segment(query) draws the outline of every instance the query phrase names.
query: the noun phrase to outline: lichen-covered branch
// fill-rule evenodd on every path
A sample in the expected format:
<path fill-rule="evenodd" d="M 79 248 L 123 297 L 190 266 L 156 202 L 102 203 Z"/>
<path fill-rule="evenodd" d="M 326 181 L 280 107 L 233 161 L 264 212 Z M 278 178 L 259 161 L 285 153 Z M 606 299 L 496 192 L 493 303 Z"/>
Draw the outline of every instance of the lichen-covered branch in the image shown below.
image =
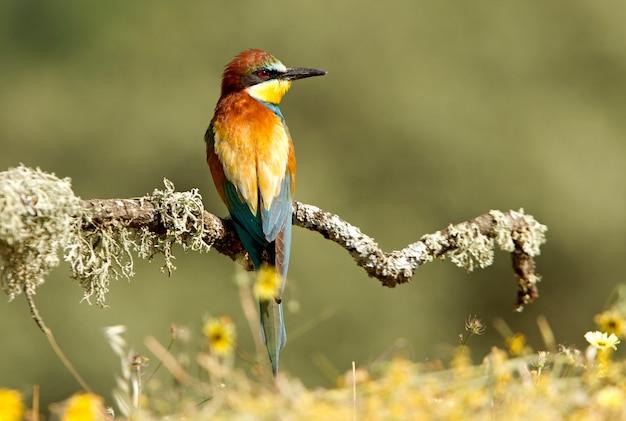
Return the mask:
<path fill-rule="evenodd" d="M 26 287 L 32 292 L 50 269 L 59 263 L 52 258 L 58 248 L 64 249 L 64 259 L 70 263 L 72 274 L 85 289 L 85 299 L 95 295 L 98 304 L 103 306 L 110 279 L 133 276 L 133 255 L 149 259 L 159 253 L 166 257 L 163 269 L 170 272 L 176 268 L 172 263 L 172 246 L 177 243 L 186 250 L 207 251 L 212 248 L 234 260 L 245 253 L 230 222 L 204 211 L 199 191 L 175 192 L 173 184 L 165 179 L 165 190 L 156 190 L 150 195 L 135 199 L 81 200 L 75 197 L 69 187 L 69 180 L 60 180 L 52 175 L 21 166 L 0 174 L 0 278 L 4 289 L 11 299 Z M 511 254 L 514 272 L 519 284 L 516 308 L 520 310 L 538 296 L 534 257 L 539 254 L 547 228 L 522 210 L 504 212 L 494 211 L 425 236 L 401 250 L 384 252 L 373 239 L 337 216 L 310 205 L 295 202 L 293 224 L 315 231 L 347 250 L 359 266 L 363 267 L 369 276 L 379 279 L 384 286 L 392 287 L 409 281 L 419 266 L 435 259 L 448 259 L 458 266 L 470 271 L 477 267 L 483 268 L 492 264 L 495 246 Z M 37 257 L 40 250 L 48 254 Z"/>
<path fill-rule="evenodd" d="M 476 266 L 483 268 L 492 264 L 494 256 L 494 248 L 496 244 L 501 250 L 511 253 L 514 271 L 518 281 L 518 298 L 515 304 L 516 310 L 521 311 L 524 305 L 529 303 L 538 296 L 537 284 L 540 278 L 534 271 L 535 267 L 534 259 L 540 252 L 540 245 L 546 241 L 545 234 L 547 227 L 539 223 L 530 215 L 526 215 L 523 210 L 503 212 L 495 210 L 468 221 L 453 225 L 449 225 L 446 229 L 422 236 L 420 241 L 410 244 L 401 250 L 384 252 L 373 239 L 337 216 L 313 206 L 295 202 L 294 224 L 318 232 L 325 237 L 335 242 L 350 252 L 358 265 L 364 268 L 369 275 L 378 279 L 386 286 L 393 287 L 400 283 L 409 282 L 418 266 L 436 259 L 448 259 L 458 266 L 471 272 Z"/>
<path fill-rule="evenodd" d="M 33 295 L 37 287 L 43 283 L 47 274 L 59 264 L 59 249 L 63 247 L 69 233 L 76 230 L 76 220 L 74 216 L 80 212 L 80 200 L 74 196 L 69 179 L 60 179 L 51 174 L 44 173 L 38 169 L 35 170 L 22 166 L 0 173 L 0 280 L 4 291 L 11 300 L 24 291 Z"/>

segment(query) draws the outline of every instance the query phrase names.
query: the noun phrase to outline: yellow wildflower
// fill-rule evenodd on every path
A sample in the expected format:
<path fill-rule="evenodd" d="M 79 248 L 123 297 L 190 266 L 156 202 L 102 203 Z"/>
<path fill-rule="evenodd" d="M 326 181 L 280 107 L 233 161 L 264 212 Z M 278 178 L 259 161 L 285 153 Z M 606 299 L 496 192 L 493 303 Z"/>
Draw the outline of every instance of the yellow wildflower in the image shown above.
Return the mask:
<path fill-rule="evenodd" d="M 522 355 L 526 350 L 526 336 L 520 333 L 517 333 L 512 336 L 508 338 L 506 338 L 505 342 L 509 351 L 510 355 L 516 357 Z"/>
<path fill-rule="evenodd" d="M 609 310 L 595 316 L 594 320 L 598 326 L 599 330 L 608 334 L 615 334 L 619 338 L 624 338 L 626 331 L 626 320 L 618 313 L 614 311 Z"/>
<path fill-rule="evenodd" d="M 234 324 L 229 316 L 222 316 L 218 318 L 211 318 L 204 323 L 203 330 L 203 334 L 207 337 L 210 350 L 218 355 L 224 356 L 230 354 L 234 348 L 236 336 L 236 332 Z"/>
<path fill-rule="evenodd" d="M 103 398 L 97 395 L 90 393 L 84 393 L 80 392 L 75 394 L 67 401 L 63 415 L 61 419 L 63 421 L 104 421 L 106 418 Z"/>
<path fill-rule="evenodd" d="M 615 350 L 620 342 L 617 336 L 613 332 L 608 336 L 606 332 L 594 331 L 595 332 L 588 331 L 584 336 L 587 341 L 594 347 L 599 350 L 604 350 L 611 349 Z"/>
<path fill-rule="evenodd" d="M 25 409 L 22 399 L 22 394 L 18 391 L 6 388 L 0 388 L 0 421 L 17 421 L 22 419 Z"/>
<path fill-rule="evenodd" d="M 282 283 L 281 277 L 277 272 L 275 268 L 264 264 L 257 273 L 257 278 L 254 287 L 254 295 L 260 300 L 268 301 L 275 299 L 279 296 L 279 290 Z"/>

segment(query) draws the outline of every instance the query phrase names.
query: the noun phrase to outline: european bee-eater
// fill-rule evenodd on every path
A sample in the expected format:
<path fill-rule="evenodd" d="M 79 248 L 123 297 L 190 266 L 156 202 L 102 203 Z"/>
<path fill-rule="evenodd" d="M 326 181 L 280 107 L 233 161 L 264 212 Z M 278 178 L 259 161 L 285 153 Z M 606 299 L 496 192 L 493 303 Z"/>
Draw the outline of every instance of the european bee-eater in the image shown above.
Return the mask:
<path fill-rule="evenodd" d="M 236 56 L 226 67 L 222 78 L 221 95 L 216 106 L 214 115 L 205 135 L 207 147 L 207 159 L 217 191 L 228 209 L 238 235 L 253 264 L 258 277 L 274 277 L 276 293 L 270 297 L 259 297 L 260 309 L 261 333 L 267 347 L 274 375 L 278 368 L 279 353 L 285 344 L 286 338 L 281 300 L 289 263 L 292 222 L 292 203 L 296 182 L 296 165 L 294 147 L 284 118 L 278 106 L 294 80 L 327 74 L 321 70 L 305 68 L 288 68 L 267 52 L 251 49 Z"/>

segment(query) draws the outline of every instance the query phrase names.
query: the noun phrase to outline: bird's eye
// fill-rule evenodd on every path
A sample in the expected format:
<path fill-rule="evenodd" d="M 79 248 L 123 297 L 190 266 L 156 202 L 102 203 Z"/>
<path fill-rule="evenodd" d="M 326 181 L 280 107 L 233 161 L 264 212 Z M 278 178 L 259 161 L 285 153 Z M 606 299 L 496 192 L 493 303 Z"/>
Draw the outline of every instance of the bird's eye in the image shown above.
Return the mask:
<path fill-rule="evenodd" d="M 263 79 L 268 79 L 270 75 L 268 71 L 264 69 L 261 70 L 257 72 L 258 76 L 262 78 Z"/>

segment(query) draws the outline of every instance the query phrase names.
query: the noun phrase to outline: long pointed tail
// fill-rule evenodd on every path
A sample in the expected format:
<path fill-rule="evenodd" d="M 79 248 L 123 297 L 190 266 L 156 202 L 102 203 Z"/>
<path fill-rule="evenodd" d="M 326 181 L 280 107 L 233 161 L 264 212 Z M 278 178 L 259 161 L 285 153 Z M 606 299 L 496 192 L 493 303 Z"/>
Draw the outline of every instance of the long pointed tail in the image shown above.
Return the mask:
<path fill-rule="evenodd" d="M 261 332 L 268 350 L 269 357 L 272 365 L 272 371 L 276 376 L 278 368 L 279 354 L 286 342 L 286 335 L 282 304 L 282 294 L 284 289 L 289 262 L 292 225 L 290 218 L 289 221 L 278 235 L 273 243 L 273 250 L 269 253 L 273 255 L 273 260 L 270 264 L 273 270 L 270 271 L 275 277 L 277 287 L 277 296 L 268 300 L 260 300 L 260 306 Z"/>
<path fill-rule="evenodd" d="M 276 375 L 278 370 L 279 354 L 286 342 L 286 333 L 284 323 L 282 304 L 274 300 L 260 302 L 261 330 L 268 352 L 272 367 L 273 374 Z"/>

